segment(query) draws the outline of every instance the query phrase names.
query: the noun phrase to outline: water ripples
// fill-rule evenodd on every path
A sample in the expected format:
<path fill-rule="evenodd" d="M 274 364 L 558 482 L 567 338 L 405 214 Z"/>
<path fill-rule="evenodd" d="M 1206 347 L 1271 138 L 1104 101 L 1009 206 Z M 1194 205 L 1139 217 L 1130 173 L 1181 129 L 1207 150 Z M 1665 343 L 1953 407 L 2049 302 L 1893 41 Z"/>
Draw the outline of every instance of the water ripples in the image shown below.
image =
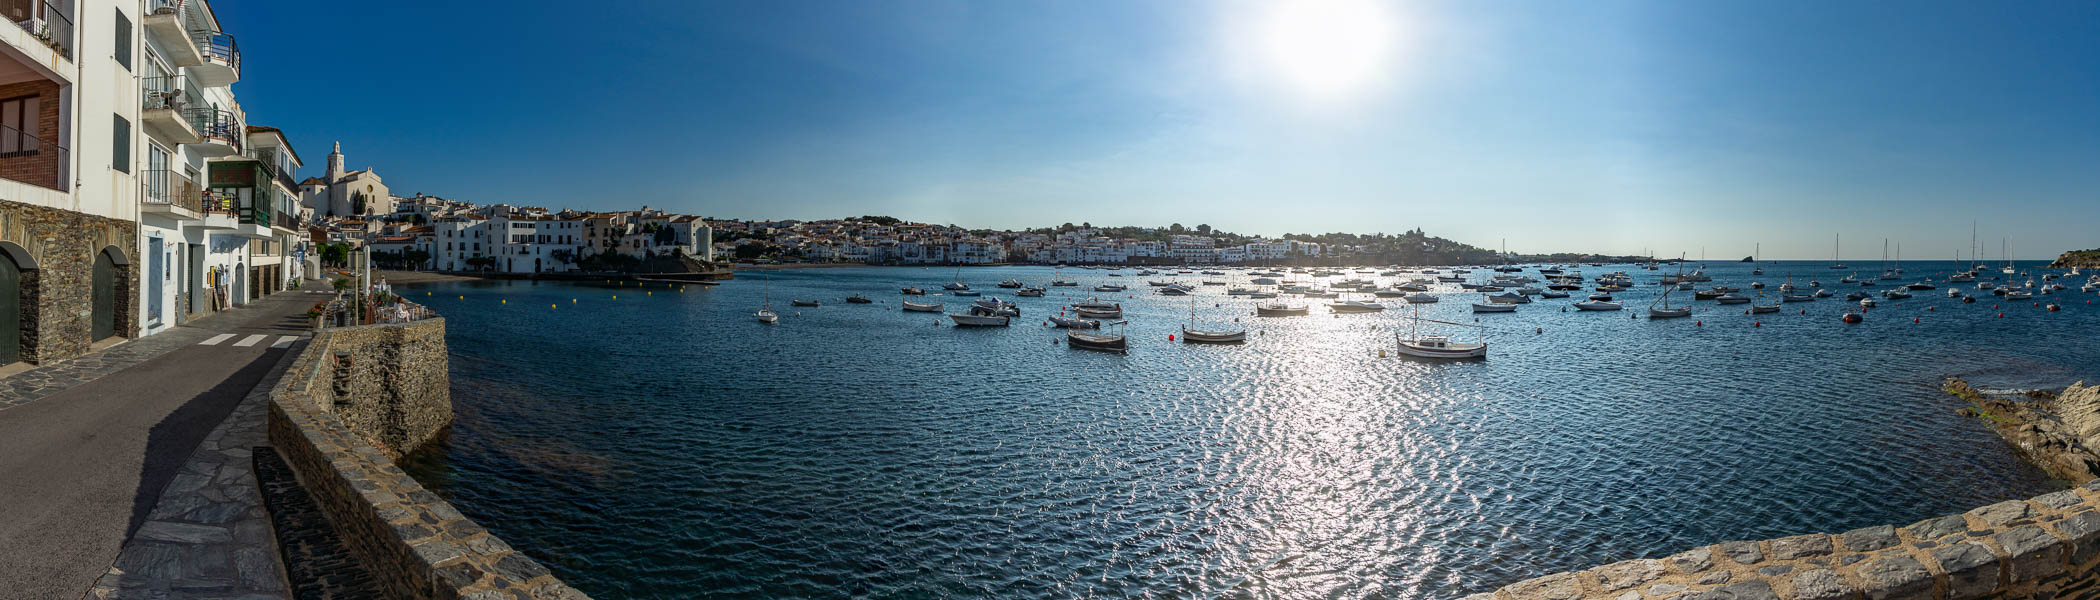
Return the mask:
<path fill-rule="evenodd" d="M 1126 293 L 1131 356 L 1069 351 L 1038 321 L 1075 298 L 1018 299 L 1026 314 L 1007 330 L 955 330 L 933 315 L 893 311 L 897 286 L 938 284 L 948 271 L 867 268 L 772 273 L 772 298 L 822 297 L 824 308 L 789 308 L 778 327 L 751 321 L 764 285 L 750 279 L 690 292 L 522 282 L 438 283 L 424 299 L 448 318 L 458 422 L 451 440 L 409 465 L 413 475 L 595 597 L 990 597 L 1443 598 L 1481 591 L 1530 576 L 1723 541 L 1909 521 L 2047 489 L 2050 484 L 1936 390 L 1939 377 L 1956 373 L 2006 387 L 2058 385 L 2100 364 L 2100 343 L 2076 335 L 2100 314 L 2084 306 L 1986 319 L 1987 308 L 1925 295 L 1875 311 L 1862 326 L 1838 326 L 1839 302 L 1785 305 L 1809 315 L 1762 315 L 1764 326 L 1705 302 L 1697 324 L 1626 319 L 1626 313 L 1559 313 L 1552 299 L 1486 321 L 1495 355 L 1484 363 L 1436 364 L 1375 357 L 1403 327 L 1398 314 L 1257 319 L 1207 286 L 1197 301 L 1205 321 L 1237 319 L 1254 335 L 1245 347 L 1188 346 L 1165 341 L 1188 318 L 1189 300 Z M 986 286 L 999 279 L 1109 281 L 1095 272 L 1016 268 L 965 271 L 966 281 Z M 1424 316 L 1470 319 L 1457 293 Z M 1711 269 L 1721 281 L 1750 279 L 1729 264 Z M 883 301 L 872 306 L 835 303 L 853 292 Z"/>

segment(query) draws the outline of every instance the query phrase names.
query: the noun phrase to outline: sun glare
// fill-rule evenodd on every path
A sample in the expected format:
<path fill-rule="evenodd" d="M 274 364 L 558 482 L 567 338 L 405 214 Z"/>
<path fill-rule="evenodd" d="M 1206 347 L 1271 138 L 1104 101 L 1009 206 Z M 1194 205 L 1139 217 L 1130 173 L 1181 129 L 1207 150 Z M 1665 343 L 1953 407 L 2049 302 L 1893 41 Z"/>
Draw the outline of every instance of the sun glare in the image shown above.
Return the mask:
<path fill-rule="evenodd" d="M 1395 25 L 1386 8 L 1374 0 L 1288 0 L 1267 5 L 1267 13 L 1258 23 L 1257 43 L 1262 56 L 1283 80 L 1298 92 L 1324 98 L 1344 96 L 1361 89 L 1380 78 L 1395 45 Z"/>

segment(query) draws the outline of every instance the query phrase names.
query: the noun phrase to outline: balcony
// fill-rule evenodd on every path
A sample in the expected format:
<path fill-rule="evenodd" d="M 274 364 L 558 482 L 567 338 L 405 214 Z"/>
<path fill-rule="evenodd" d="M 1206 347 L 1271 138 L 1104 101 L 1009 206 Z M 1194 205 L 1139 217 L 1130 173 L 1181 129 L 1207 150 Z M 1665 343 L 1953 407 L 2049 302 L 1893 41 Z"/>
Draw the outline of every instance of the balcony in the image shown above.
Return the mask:
<path fill-rule="evenodd" d="M 62 57 L 69 59 L 73 58 L 72 50 L 75 45 L 73 35 L 74 21 L 66 6 L 46 0 L 0 0 L 0 14 L 19 25 L 40 42 L 50 47 Z"/>
<path fill-rule="evenodd" d="M 191 74 L 198 84 L 207 87 L 226 87 L 240 80 L 241 58 L 234 36 L 224 33 L 212 33 L 202 30 L 193 32 L 194 39 L 203 55 L 203 63 L 191 69 Z"/>
<path fill-rule="evenodd" d="M 0 177 L 63 192 L 71 191 L 68 169 L 70 164 L 68 147 L 10 127 L 0 125 Z"/>
<path fill-rule="evenodd" d="M 146 212 L 172 215 L 180 218 L 195 219 L 203 216 L 210 199 L 201 187 L 184 175 L 170 170 L 143 170 L 141 179 L 143 208 Z"/>
<path fill-rule="evenodd" d="M 208 27 L 198 11 L 207 9 L 195 6 L 188 0 L 147 0 L 147 12 L 142 24 L 146 32 L 159 47 L 162 55 L 173 68 L 194 67 L 204 64 L 203 52 L 195 42 L 193 32 Z"/>
<path fill-rule="evenodd" d="M 204 141 L 204 123 L 199 120 L 193 120 L 191 114 L 185 114 L 185 109 L 195 103 L 195 95 L 187 88 L 185 78 L 181 76 L 146 77 L 142 81 L 142 105 L 141 120 L 148 134 L 172 144 L 195 144 Z"/>
<path fill-rule="evenodd" d="M 233 112 L 221 109 L 202 107 L 182 108 L 183 118 L 200 130 L 203 140 L 192 148 L 192 152 L 208 158 L 229 156 L 240 153 L 244 147 L 245 129 Z"/>

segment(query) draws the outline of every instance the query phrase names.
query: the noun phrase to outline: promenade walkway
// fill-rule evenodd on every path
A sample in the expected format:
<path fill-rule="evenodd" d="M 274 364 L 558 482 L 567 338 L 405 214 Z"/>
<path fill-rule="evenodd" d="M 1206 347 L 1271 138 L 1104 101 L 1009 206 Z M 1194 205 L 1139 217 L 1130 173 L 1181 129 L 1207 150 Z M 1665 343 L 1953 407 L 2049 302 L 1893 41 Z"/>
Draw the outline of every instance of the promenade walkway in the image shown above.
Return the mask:
<path fill-rule="evenodd" d="M 0 379 L 0 491 L 0 591 L 0 600 L 96 597 L 217 598 L 286 598 L 285 579 L 252 473 L 250 448 L 264 444 L 264 397 L 285 359 L 306 337 L 303 312 L 321 296 L 289 290 L 235 310 L 74 359 Z"/>

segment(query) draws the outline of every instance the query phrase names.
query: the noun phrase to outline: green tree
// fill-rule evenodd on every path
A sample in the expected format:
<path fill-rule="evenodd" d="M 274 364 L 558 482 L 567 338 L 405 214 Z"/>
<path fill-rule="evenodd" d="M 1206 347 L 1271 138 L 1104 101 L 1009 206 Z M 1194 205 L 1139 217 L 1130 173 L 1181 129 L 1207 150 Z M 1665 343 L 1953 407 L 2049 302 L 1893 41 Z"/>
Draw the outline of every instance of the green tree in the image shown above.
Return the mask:
<path fill-rule="evenodd" d="M 1196 228 L 1196 230 L 1199 234 L 1208 235 L 1211 233 L 1211 226 L 1204 224 L 1199 224 Z"/>
<path fill-rule="evenodd" d="M 675 242 L 676 237 L 676 233 L 671 227 L 660 227 L 655 230 L 653 240 L 656 245 L 670 245 Z"/>
<path fill-rule="evenodd" d="M 339 243 L 327 244 L 323 243 L 317 248 L 324 264 L 336 266 L 347 266 L 350 247 L 347 243 Z"/>

